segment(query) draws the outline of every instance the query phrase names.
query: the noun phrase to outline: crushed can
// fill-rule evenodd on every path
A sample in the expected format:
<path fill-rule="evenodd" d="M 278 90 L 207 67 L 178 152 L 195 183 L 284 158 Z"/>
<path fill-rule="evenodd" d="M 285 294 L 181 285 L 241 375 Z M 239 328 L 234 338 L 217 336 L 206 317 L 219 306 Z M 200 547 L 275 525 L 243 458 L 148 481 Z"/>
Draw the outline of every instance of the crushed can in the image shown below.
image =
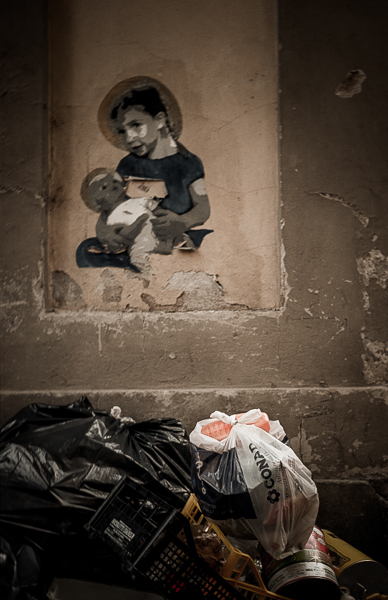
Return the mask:
<path fill-rule="evenodd" d="M 268 590 L 296 600 L 335 600 L 339 600 L 341 596 L 340 588 L 332 566 L 330 556 L 323 533 L 319 528 L 315 526 L 304 549 L 293 554 L 279 561 L 274 559 L 263 550 L 261 556 L 263 567 L 263 576 Z"/>

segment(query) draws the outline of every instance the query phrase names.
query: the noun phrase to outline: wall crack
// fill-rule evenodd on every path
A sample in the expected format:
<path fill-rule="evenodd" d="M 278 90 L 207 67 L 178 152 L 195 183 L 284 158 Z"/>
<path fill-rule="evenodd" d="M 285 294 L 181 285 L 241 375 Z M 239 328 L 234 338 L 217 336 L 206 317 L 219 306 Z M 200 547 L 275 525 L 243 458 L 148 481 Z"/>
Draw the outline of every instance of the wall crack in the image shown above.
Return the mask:
<path fill-rule="evenodd" d="M 361 211 L 359 209 L 354 203 L 347 201 L 342 197 L 336 194 L 319 191 L 314 192 L 307 192 L 308 194 L 313 195 L 318 195 L 323 198 L 329 200 L 341 203 L 344 206 L 350 209 L 356 218 L 359 220 L 363 227 L 367 227 L 369 223 L 369 218 Z"/>

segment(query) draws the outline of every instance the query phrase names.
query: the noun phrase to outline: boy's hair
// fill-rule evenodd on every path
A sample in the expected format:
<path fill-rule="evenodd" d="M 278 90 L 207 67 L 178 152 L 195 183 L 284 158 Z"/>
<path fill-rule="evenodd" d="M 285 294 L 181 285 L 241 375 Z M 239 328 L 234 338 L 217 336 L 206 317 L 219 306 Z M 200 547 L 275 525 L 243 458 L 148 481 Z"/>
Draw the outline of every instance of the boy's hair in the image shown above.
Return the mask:
<path fill-rule="evenodd" d="M 137 106 L 142 106 L 147 113 L 154 117 L 161 112 L 167 113 L 166 109 L 160 97 L 158 90 L 154 86 L 141 89 L 135 89 L 131 91 L 130 95 L 124 96 L 119 103 L 111 112 L 111 118 L 113 121 L 117 121 L 119 117 L 119 113 L 126 110 L 127 108 Z"/>

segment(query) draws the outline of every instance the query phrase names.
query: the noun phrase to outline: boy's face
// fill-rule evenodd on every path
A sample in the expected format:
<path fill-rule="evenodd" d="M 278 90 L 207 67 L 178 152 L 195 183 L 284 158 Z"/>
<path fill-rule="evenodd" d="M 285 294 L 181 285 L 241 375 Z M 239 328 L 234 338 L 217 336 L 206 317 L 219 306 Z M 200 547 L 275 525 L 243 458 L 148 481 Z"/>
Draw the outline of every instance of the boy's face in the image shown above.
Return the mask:
<path fill-rule="evenodd" d="M 161 112 L 154 117 L 148 113 L 141 107 L 132 107 L 124 112 L 124 114 L 119 132 L 124 136 L 125 142 L 129 152 L 141 157 L 147 156 L 156 146 L 160 135 L 160 131 L 165 123 L 165 114 Z"/>
<path fill-rule="evenodd" d="M 88 188 L 88 199 L 91 206 L 97 211 L 110 210 L 119 199 L 125 199 L 125 193 L 122 184 L 114 179 L 112 175 L 102 174 L 93 178 Z"/>

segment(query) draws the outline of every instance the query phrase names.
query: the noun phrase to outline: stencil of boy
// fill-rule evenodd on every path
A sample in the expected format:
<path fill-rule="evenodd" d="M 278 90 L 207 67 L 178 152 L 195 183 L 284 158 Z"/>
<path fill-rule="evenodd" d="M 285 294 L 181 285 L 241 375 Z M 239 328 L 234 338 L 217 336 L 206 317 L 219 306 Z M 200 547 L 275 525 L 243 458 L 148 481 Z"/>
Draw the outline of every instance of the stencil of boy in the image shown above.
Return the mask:
<path fill-rule="evenodd" d="M 168 193 L 153 212 L 154 216 L 151 221 L 158 243 L 152 252 L 170 254 L 177 245 L 182 249 L 194 249 L 199 246 L 203 237 L 212 230 L 191 230 L 202 224 L 210 217 L 210 208 L 204 180 L 204 170 L 201 160 L 185 148 L 177 141 L 179 126 L 171 127 L 168 111 L 160 96 L 157 86 L 150 85 L 150 78 L 134 78 L 117 85 L 106 97 L 100 107 L 100 125 L 104 133 L 111 142 L 130 153 L 119 162 L 116 171 L 115 178 L 125 184 L 131 177 L 164 181 Z M 110 240 L 111 248 L 113 240 L 118 244 L 129 245 L 135 240 L 130 240 L 130 232 L 113 230 L 111 224 L 101 215 L 97 227 L 99 240 Z M 127 89 L 120 94 L 114 93 L 117 87 L 123 87 L 122 84 L 128 84 Z M 109 107 L 109 116 L 104 121 L 103 117 Z"/>

